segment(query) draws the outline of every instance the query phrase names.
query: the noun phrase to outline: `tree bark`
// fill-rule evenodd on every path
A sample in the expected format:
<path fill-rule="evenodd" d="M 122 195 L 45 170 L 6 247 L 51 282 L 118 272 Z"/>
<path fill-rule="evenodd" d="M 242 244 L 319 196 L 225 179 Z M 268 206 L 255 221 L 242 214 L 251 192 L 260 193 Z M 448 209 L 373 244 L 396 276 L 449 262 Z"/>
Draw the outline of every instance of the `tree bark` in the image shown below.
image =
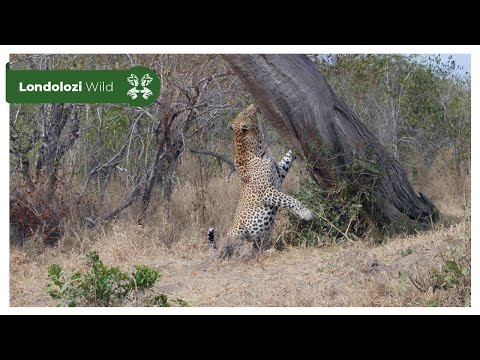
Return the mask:
<path fill-rule="evenodd" d="M 45 115 L 42 120 L 43 124 L 43 142 L 38 152 L 36 164 L 37 180 L 41 170 L 43 169 L 45 174 L 48 179 L 49 188 L 47 190 L 48 198 L 52 198 L 55 190 L 60 162 L 67 151 L 73 146 L 79 135 L 80 124 L 79 121 L 78 110 L 75 105 L 53 104 L 49 115 Z M 66 135 L 63 132 L 70 118 L 71 124 L 70 133 Z"/>
<path fill-rule="evenodd" d="M 346 168 L 356 156 L 363 156 L 373 160 L 379 169 L 379 177 L 375 190 L 375 198 L 376 211 L 380 210 L 382 217 L 382 223 L 394 224 L 406 215 L 412 220 L 424 223 L 430 223 L 436 219 L 436 209 L 427 197 L 414 191 L 401 164 L 385 149 L 372 133 L 334 92 L 310 59 L 304 55 L 223 55 L 225 59 L 250 93 L 260 109 L 289 147 L 294 148 L 311 163 L 311 174 L 319 185 L 326 188 L 336 183 L 342 176 L 342 169 Z"/>

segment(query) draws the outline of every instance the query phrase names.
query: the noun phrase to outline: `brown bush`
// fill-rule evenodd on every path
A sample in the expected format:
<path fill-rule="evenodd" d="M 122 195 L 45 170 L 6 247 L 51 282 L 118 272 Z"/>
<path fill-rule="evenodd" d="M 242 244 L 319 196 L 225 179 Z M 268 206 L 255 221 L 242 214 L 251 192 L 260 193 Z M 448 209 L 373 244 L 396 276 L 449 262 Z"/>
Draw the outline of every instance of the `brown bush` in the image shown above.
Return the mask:
<path fill-rule="evenodd" d="M 40 237 L 45 244 L 52 245 L 56 243 L 61 237 L 64 231 L 64 224 L 70 213 L 68 204 L 64 199 L 64 193 L 60 191 L 53 192 L 47 191 L 45 182 L 41 181 L 28 185 L 17 179 L 13 178 L 10 190 L 10 224 L 16 236 L 11 236 L 11 243 L 23 243 L 24 240 L 35 235 Z M 63 186 L 60 182 L 56 186 Z"/>

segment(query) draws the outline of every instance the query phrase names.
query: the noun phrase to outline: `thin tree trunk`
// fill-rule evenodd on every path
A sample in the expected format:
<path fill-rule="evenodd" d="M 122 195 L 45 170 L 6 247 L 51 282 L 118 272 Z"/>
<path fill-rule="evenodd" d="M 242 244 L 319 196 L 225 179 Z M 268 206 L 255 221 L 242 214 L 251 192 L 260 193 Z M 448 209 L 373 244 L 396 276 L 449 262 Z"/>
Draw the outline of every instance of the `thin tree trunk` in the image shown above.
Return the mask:
<path fill-rule="evenodd" d="M 43 123 L 43 142 L 38 152 L 36 164 L 37 180 L 42 169 L 48 180 L 48 188 L 47 190 L 48 198 L 52 198 L 55 191 L 55 187 L 57 180 L 58 171 L 61 160 L 65 154 L 73 145 L 78 138 L 80 129 L 78 111 L 77 107 L 74 105 L 54 104 L 49 115 L 44 114 Z M 66 126 L 69 118 L 71 122 L 70 133 L 64 136 L 63 131 Z"/>
<path fill-rule="evenodd" d="M 161 176 L 161 168 L 162 160 L 165 154 L 165 137 L 157 140 L 157 147 L 155 157 L 153 162 L 149 170 L 146 184 L 142 194 L 142 208 L 140 214 L 138 218 L 138 222 L 140 225 L 144 221 L 150 202 L 153 189 L 158 177 Z"/>
<path fill-rule="evenodd" d="M 169 148 L 167 152 L 167 156 L 168 164 L 165 176 L 164 193 L 164 200 L 168 208 L 170 208 L 170 204 L 173 191 L 174 183 L 174 179 L 173 179 L 177 165 L 179 157 L 181 156 L 183 148 L 183 142 L 176 138 Z"/>
<path fill-rule="evenodd" d="M 402 166 L 381 144 L 372 133 L 334 92 L 310 59 L 303 55 L 223 55 L 226 60 L 251 94 L 257 104 L 287 145 L 298 150 L 312 165 L 312 175 L 318 184 L 325 188 L 334 184 L 342 175 L 342 170 L 357 156 L 363 156 L 374 160 L 380 171 L 376 189 L 376 208 L 381 212 L 383 223 L 396 223 L 405 213 L 410 219 L 428 223 L 436 219 L 436 211 L 434 206 L 425 195 L 415 193 Z"/>

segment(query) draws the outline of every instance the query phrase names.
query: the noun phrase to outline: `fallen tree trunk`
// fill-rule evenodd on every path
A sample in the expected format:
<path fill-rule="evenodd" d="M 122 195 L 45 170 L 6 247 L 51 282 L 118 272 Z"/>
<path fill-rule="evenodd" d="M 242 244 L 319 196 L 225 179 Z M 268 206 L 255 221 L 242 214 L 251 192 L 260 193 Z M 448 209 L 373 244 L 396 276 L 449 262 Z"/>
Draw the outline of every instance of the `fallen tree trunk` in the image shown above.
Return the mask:
<path fill-rule="evenodd" d="M 437 217 L 435 207 L 425 195 L 415 193 L 402 166 L 381 144 L 372 133 L 334 92 L 310 59 L 304 55 L 223 55 L 225 59 L 250 93 L 258 106 L 288 146 L 297 150 L 311 164 L 311 173 L 316 182 L 323 188 L 333 185 L 343 177 L 342 169 L 346 169 L 356 157 L 366 158 L 373 162 L 378 170 L 375 186 L 375 211 L 380 213 L 381 225 L 398 223 L 401 219 L 407 219 L 424 224 L 431 224 Z"/>

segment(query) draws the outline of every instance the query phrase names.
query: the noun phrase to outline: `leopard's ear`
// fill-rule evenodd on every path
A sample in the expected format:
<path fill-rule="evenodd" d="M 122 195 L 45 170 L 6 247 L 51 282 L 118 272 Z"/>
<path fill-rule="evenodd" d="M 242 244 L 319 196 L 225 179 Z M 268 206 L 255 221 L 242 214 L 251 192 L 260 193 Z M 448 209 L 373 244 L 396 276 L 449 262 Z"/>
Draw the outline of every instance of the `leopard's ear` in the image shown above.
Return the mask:
<path fill-rule="evenodd" d="M 228 123 L 227 126 L 227 130 L 233 130 L 233 127 L 232 123 Z"/>

